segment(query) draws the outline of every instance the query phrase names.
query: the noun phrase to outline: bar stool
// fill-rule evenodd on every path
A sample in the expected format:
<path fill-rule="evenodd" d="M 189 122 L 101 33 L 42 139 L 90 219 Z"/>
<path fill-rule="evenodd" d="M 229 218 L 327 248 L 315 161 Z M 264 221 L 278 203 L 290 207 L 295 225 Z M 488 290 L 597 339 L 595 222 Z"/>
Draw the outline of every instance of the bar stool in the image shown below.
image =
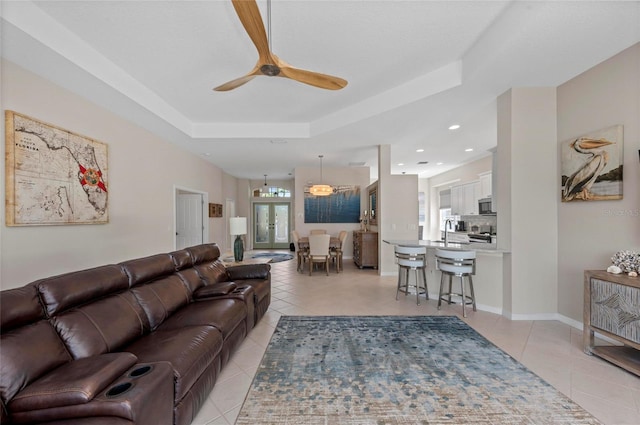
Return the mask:
<path fill-rule="evenodd" d="M 426 247 L 411 247 L 395 246 L 395 254 L 399 268 L 398 275 L 398 280 L 396 296 L 396 300 L 398 300 L 398 293 L 402 292 L 408 295 L 409 291 L 409 270 L 415 271 L 415 285 L 410 285 L 415 287 L 416 291 L 416 297 L 417 305 L 420 305 L 420 295 L 425 294 L 427 300 L 429 299 L 426 276 Z M 418 277 L 418 271 L 422 271 L 423 285 L 421 289 L 420 285 L 420 281 Z M 405 273 L 405 281 L 403 286 L 402 281 L 403 270 Z"/>
<path fill-rule="evenodd" d="M 438 302 L 438 310 L 440 310 L 442 300 L 452 304 L 457 303 L 450 298 L 453 296 L 458 296 L 462 305 L 463 317 L 467 317 L 465 306 L 471 304 L 473 307 L 473 311 L 476 311 L 476 303 L 472 279 L 472 275 L 475 274 L 476 252 L 472 251 L 447 250 L 435 248 L 436 268 L 441 271 L 441 279 Z M 460 293 L 456 293 L 452 292 L 452 279 L 454 275 L 460 278 Z M 443 293 L 445 281 L 445 275 L 449 276 L 449 288 L 447 293 Z M 469 290 L 470 296 L 465 293 L 464 277 L 468 277 Z"/>

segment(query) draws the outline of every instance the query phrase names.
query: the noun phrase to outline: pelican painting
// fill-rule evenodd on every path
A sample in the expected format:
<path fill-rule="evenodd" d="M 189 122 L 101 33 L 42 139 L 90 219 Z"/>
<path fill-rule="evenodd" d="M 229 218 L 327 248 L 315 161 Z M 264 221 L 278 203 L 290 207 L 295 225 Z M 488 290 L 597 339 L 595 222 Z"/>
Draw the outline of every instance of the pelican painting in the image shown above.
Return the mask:
<path fill-rule="evenodd" d="M 614 126 L 589 135 L 579 137 L 563 144 L 562 169 L 563 179 L 562 202 L 578 200 L 586 201 L 593 200 L 622 199 L 622 164 L 620 158 L 622 139 L 622 126 Z"/>

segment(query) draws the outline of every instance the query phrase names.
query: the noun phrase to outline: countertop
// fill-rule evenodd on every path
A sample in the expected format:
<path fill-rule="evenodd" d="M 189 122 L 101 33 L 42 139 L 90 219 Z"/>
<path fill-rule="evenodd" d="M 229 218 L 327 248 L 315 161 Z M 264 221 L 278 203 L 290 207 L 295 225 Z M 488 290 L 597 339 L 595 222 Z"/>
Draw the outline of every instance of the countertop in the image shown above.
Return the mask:
<path fill-rule="evenodd" d="M 460 250 L 471 250 L 482 253 L 490 253 L 499 254 L 508 253 L 508 250 L 500 249 L 497 248 L 496 244 L 486 243 L 463 243 L 449 242 L 445 249 Z M 444 241 L 418 240 L 382 240 L 386 243 L 391 245 L 408 246 L 425 246 L 428 248 L 445 248 Z"/>

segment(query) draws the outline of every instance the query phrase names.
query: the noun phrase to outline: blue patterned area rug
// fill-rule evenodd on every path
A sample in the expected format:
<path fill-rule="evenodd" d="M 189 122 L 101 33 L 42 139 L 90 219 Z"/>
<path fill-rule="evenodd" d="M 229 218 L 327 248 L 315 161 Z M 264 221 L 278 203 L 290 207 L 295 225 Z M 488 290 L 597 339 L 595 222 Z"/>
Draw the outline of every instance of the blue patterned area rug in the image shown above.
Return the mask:
<path fill-rule="evenodd" d="M 357 316 L 309 317 L 283 316 L 277 326 L 236 421 L 237 425 L 259 424 L 322 425 L 492 424 L 599 424 L 598 420 L 454 316 Z"/>

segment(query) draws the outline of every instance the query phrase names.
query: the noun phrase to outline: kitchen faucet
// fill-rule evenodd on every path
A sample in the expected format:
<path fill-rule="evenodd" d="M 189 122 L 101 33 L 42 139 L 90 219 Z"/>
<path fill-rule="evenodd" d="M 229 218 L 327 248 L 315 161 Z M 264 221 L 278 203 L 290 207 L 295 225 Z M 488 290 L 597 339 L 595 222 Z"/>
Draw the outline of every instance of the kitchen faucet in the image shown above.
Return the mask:
<path fill-rule="evenodd" d="M 444 244 L 446 248 L 448 245 L 448 229 L 452 229 L 452 220 L 450 219 L 446 219 L 444 229 L 445 227 L 444 234 Z"/>

